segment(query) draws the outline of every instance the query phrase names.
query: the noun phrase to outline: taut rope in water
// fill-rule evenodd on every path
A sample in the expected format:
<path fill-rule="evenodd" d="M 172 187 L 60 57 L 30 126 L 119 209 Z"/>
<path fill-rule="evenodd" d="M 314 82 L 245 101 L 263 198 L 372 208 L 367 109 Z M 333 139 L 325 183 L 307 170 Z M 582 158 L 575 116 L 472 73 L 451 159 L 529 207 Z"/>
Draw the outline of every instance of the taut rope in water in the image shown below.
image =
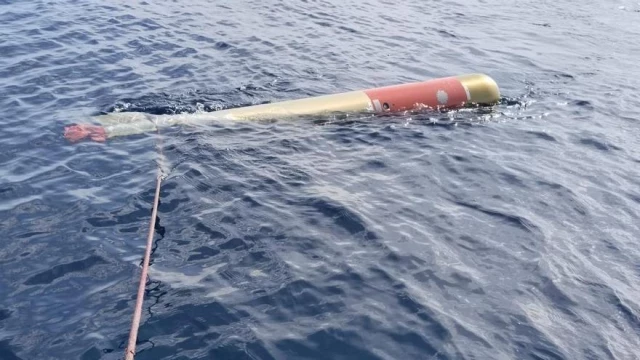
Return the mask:
<path fill-rule="evenodd" d="M 125 354 L 125 360 L 134 360 L 138 332 L 140 323 L 147 277 L 155 230 L 156 221 L 160 194 L 160 189 L 162 181 L 162 167 L 160 163 L 158 165 L 158 172 L 156 180 L 156 186 L 149 228 L 142 269 L 139 284 L 135 309 L 133 316 L 128 344 Z M 158 143 L 158 155 L 162 161 L 162 149 L 160 143 Z"/>
<path fill-rule="evenodd" d="M 133 360 L 135 355 L 135 350 L 139 326 L 141 317 L 142 307 L 150 258 L 157 213 L 157 209 L 159 201 L 160 189 L 162 177 L 159 173 L 157 179 L 155 195 L 149 230 L 145 252 L 144 260 L 141 273 L 136 303 L 128 344 L 125 357 L 126 360 Z"/>

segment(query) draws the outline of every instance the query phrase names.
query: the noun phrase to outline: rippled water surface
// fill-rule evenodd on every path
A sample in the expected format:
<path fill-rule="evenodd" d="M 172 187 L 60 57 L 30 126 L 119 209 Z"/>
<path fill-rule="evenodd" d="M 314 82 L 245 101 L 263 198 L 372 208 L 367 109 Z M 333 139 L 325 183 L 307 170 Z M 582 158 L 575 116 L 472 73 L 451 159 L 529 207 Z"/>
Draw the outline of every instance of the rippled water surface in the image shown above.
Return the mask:
<path fill-rule="evenodd" d="M 460 0 L 397 2 L 380 0 L 100 1 L 0 1 L 0 359 L 122 359 L 131 321 L 157 171 L 157 144 L 161 145 L 167 177 L 162 186 L 154 247 L 136 359 L 638 359 L 640 351 L 640 133 L 639 116 L 640 4 L 636 1 L 577 2 L 555 1 Z M 62 137 L 63 127 L 98 113 L 127 110 L 161 114 L 204 111 L 387 85 L 472 72 L 487 73 L 499 83 L 504 98 L 495 108 L 436 114 L 215 123 L 93 143 L 70 144 Z"/>

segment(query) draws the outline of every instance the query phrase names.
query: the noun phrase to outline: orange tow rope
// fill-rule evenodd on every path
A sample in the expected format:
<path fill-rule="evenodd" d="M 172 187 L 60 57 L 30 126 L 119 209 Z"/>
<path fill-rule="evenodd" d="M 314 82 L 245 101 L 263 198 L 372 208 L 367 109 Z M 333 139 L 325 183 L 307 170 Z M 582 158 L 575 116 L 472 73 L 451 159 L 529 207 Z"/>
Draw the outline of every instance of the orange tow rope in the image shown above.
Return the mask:
<path fill-rule="evenodd" d="M 126 360 L 133 360 L 135 355 L 135 351 L 138 331 L 141 317 L 142 308 L 150 258 L 153 241 L 157 213 L 157 209 L 159 201 L 160 189 L 162 179 L 161 175 L 158 175 L 157 180 L 155 196 L 147 241 L 144 259 L 138 290 L 136 304 L 131 327 L 129 341 L 126 352 L 125 357 Z"/>
<path fill-rule="evenodd" d="M 138 332 L 140 323 L 145 289 L 152 247 L 160 195 L 160 190 L 162 179 L 162 168 L 159 163 L 158 169 L 158 173 L 156 181 L 156 186 L 150 223 L 141 275 L 138 290 L 136 303 L 131 326 L 128 344 L 125 354 L 125 360 L 134 360 Z M 158 152 L 162 160 L 162 149 L 160 144 L 158 144 Z"/>

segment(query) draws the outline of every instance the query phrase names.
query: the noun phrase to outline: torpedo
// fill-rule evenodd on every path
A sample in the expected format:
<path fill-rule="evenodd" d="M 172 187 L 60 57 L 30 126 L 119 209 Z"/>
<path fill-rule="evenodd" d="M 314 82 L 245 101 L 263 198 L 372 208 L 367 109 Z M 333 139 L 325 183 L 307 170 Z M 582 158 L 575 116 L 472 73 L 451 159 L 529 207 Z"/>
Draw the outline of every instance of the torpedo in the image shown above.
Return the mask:
<path fill-rule="evenodd" d="M 88 122 L 65 126 L 64 137 L 73 143 L 85 139 L 102 142 L 112 138 L 158 131 L 163 127 L 203 123 L 225 120 L 291 119 L 303 116 L 318 116 L 339 113 L 369 113 L 373 114 L 396 113 L 425 109 L 452 110 L 473 105 L 493 105 L 501 99 L 498 84 L 486 74 L 466 74 L 410 83 L 319 96 L 201 113 L 162 115 L 156 115 L 139 112 L 116 112 L 95 116 Z"/>

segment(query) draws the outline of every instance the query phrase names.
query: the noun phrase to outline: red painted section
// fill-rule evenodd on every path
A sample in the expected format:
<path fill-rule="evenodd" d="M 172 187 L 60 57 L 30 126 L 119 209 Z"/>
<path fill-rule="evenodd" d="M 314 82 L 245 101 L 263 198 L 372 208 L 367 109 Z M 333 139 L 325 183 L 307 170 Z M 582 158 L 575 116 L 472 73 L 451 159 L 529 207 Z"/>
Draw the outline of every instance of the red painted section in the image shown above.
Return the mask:
<path fill-rule="evenodd" d="M 390 111 L 400 111 L 416 109 L 422 106 L 426 106 L 434 108 L 441 107 L 455 107 L 460 106 L 467 101 L 467 95 L 465 89 L 459 80 L 455 77 L 450 77 L 446 78 L 436 79 L 423 82 L 390 86 L 366 90 L 364 91 L 372 101 L 375 110 L 376 107 L 375 100 L 379 101 L 383 112 Z M 440 92 L 440 102 L 438 96 L 438 92 Z"/>
<path fill-rule="evenodd" d="M 78 124 L 76 125 L 71 125 L 65 128 L 64 137 L 68 140 L 72 142 L 77 142 L 85 138 L 89 138 L 94 141 L 99 142 L 105 142 L 107 138 L 105 129 L 101 126 L 92 125 L 86 124 Z"/>

